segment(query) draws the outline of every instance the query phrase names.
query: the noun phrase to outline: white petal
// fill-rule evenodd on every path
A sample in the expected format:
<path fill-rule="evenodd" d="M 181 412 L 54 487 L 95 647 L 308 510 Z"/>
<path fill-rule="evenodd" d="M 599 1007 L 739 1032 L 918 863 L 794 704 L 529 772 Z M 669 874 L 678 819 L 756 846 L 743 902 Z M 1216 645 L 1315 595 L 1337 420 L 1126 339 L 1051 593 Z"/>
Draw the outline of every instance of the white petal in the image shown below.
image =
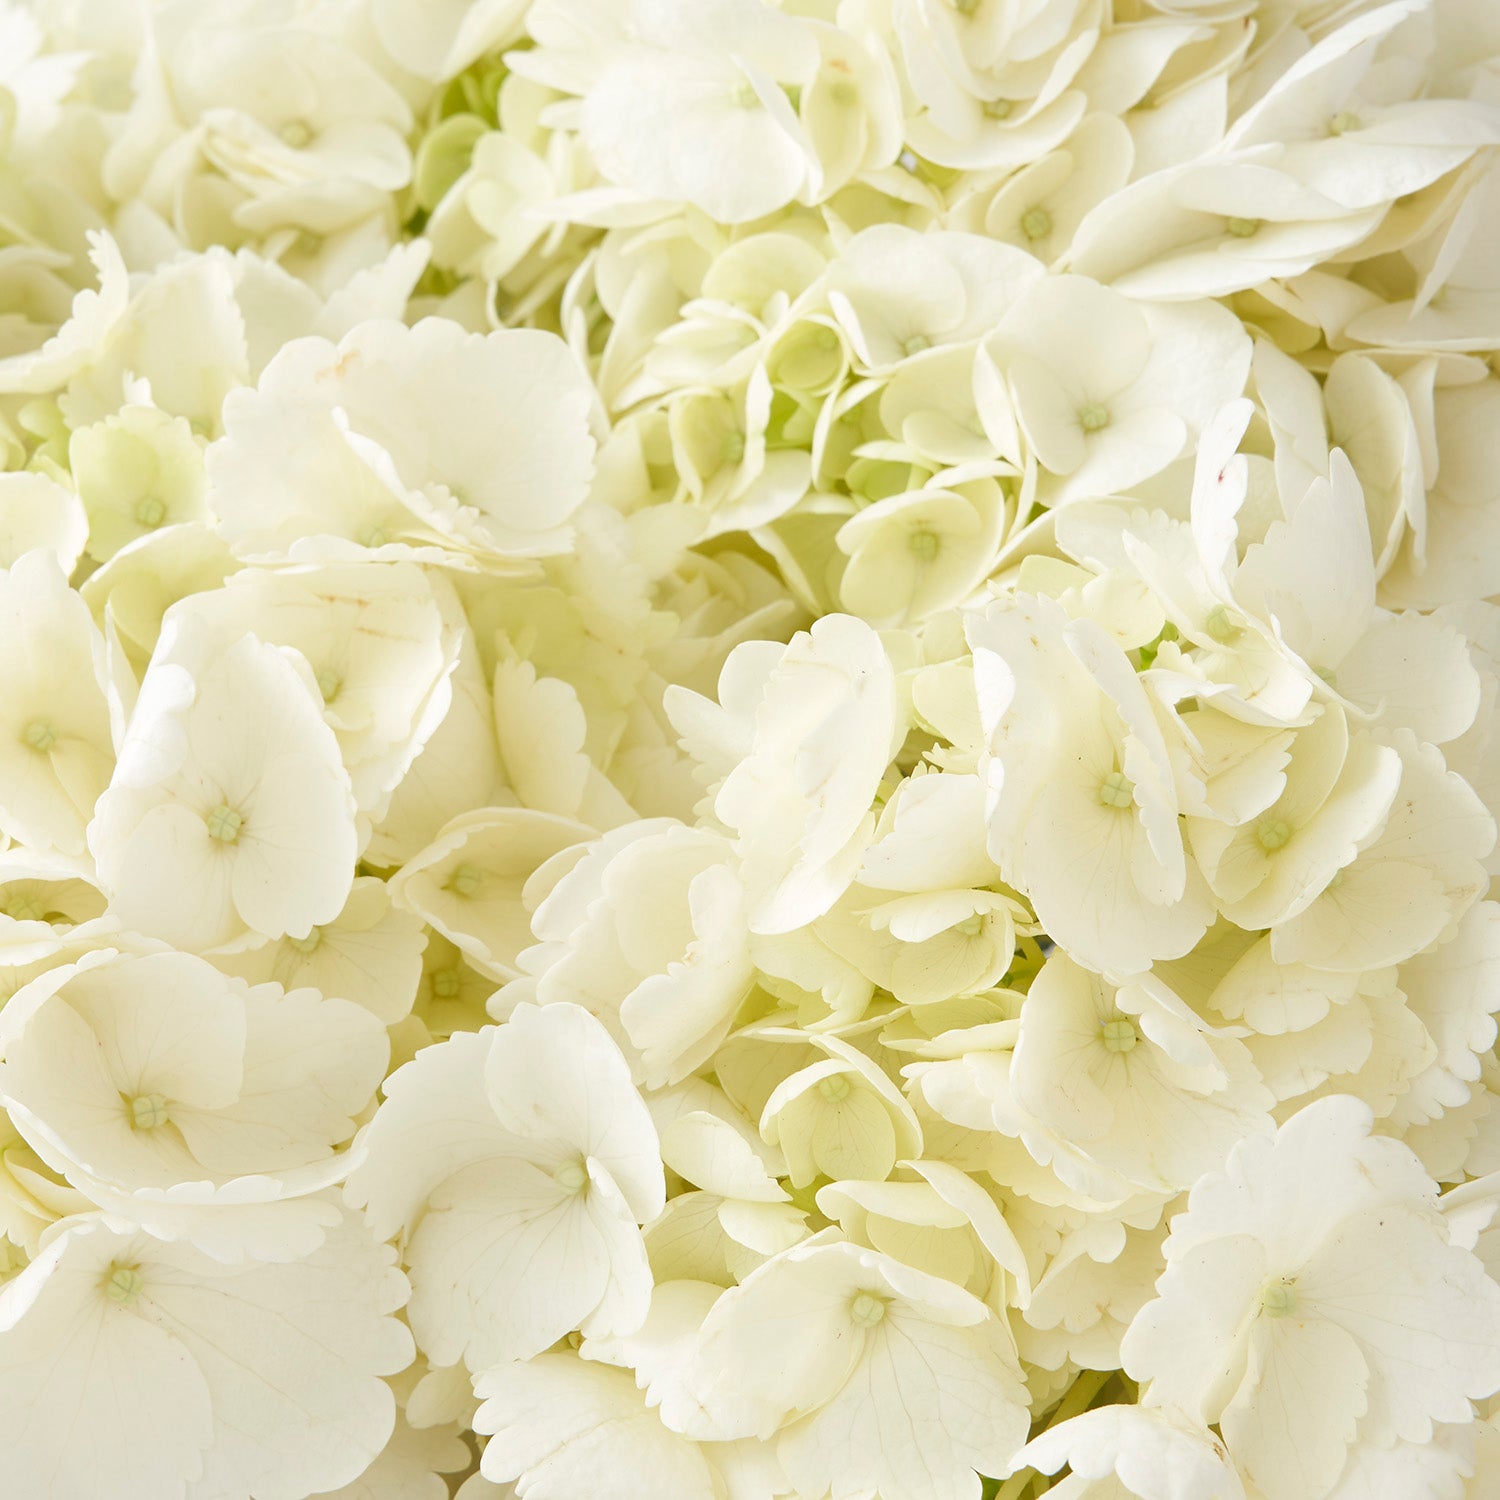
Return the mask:
<path fill-rule="evenodd" d="M 545 1354 L 525 1364 L 498 1367 L 481 1375 L 474 1384 L 483 1401 L 475 1421 L 477 1431 L 491 1434 L 483 1458 L 483 1474 L 495 1481 L 518 1480 L 528 1500 L 575 1500 L 584 1493 L 602 1500 L 656 1500 L 669 1494 L 675 1500 L 717 1500 L 721 1493 L 714 1472 L 697 1444 L 670 1431 L 644 1402 L 628 1372 L 586 1362 L 571 1354 Z"/>

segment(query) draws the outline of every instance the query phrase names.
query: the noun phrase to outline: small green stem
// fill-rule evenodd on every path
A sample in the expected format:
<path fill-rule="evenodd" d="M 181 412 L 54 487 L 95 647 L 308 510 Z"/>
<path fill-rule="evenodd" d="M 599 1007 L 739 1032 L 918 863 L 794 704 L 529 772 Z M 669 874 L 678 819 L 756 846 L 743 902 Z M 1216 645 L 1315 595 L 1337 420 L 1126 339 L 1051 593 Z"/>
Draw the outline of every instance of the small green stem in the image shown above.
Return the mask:
<path fill-rule="evenodd" d="M 1018 1500 L 1036 1477 L 1036 1471 L 1028 1467 L 1019 1471 L 1008 1478 L 996 1493 L 995 1500 Z"/>
<path fill-rule="evenodd" d="M 1048 1420 L 1046 1431 L 1057 1426 L 1084 1411 L 1117 1372 L 1113 1371 L 1084 1371 L 1075 1380 Z M 1051 1487 L 1051 1482 L 1034 1469 L 1027 1467 L 1010 1476 L 994 1494 L 993 1500 L 1019 1500 L 1034 1483 L 1039 1485 L 1037 1494 Z"/>
<path fill-rule="evenodd" d="M 1048 1431 L 1084 1411 L 1103 1387 L 1113 1375 L 1114 1371 L 1085 1371 L 1075 1381 L 1048 1421 Z"/>

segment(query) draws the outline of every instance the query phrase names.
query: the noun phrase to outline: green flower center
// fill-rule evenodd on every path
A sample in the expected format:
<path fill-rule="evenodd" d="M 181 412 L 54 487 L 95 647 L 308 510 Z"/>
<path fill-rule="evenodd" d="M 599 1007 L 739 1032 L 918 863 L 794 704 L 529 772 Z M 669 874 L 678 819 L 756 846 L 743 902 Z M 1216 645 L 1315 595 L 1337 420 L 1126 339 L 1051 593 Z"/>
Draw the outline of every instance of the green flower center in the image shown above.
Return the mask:
<path fill-rule="evenodd" d="M 940 549 L 940 541 L 937 535 L 928 529 L 922 528 L 910 532 L 908 543 L 911 552 L 920 562 L 929 563 L 934 560 Z"/>
<path fill-rule="evenodd" d="M 1097 402 L 1088 402 L 1078 412 L 1078 421 L 1085 432 L 1090 433 L 1096 432 L 1108 426 L 1111 419 L 1107 408 Z"/>
<path fill-rule="evenodd" d="M 1235 638 L 1239 633 L 1239 626 L 1224 605 L 1215 605 L 1205 618 L 1205 629 L 1210 638 L 1221 644 L 1227 643 Z"/>
<path fill-rule="evenodd" d="M 822 1098 L 831 1103 L 840 1102 L 850 1094 L 851 1086 L 846 1076 L 842 1074 L 835 1074 L 821 1080 L 818 1086 L 818 1090 Z"/>
<path fill-rule="evenodd" d="M 133 1128 L 140 1130 L 152 1130 L 169 1123 L 168 1102 L 160 1093 L 149 1093 L 129 1098 L 129 1112 Z"/>
<path fill-rule="evenodd" d="M 235 843 L 240 835 L 243 825 L 242 814 L 222 802 L 206 815 L 205 822 L 210 837 L 222 843 L 231 844 Z"/>
<path fill-rule="evenodd" d="M 300 150 L 307 146 L 313 137 L 313 131 L 306 121 L 299 119 L 291 119 L 282 124 L 279 134 L 284 143 L 294 150 Z"/>
<path fill-rule="evenodd" d="M 1239 238 L 1246 239 L 1256 236 L 1262 224 L 1259 219 L 1240 217 L 1230 217 L 1227 222 L 1226 227 L 1229 235 Z"/>
<path fill-rule="evenodd" d="M 18 892 L 13 894 L 7 899 L 3 909 L 6 916 L 18 921 L 31 921 L 45 919 L 45 909 L 38 897 L 33 893 Z"/>
<path fill-rule="evenodd" d="M 1021 230 L 1030 241 L 1040 239 L 1051 233 L 1053 226 L 1053 220 L 1049 211 L 1042 206 L 1033 206 L 1024 213 L 1020 221 Z"/>
<path fill-rule="evenodd" d="M 460 986 L 457 971 L 449 968 L 435 971 L 431 977 L 431 990 L 434 997 L 441 999 L 452 999 L 458 995 Z"/>
<path fill-rule="evenodd" d="M 1262 849 L 1268 853 L 1277 851 L 1286 845 L 1292 834 L 1292 829 L 1286 821 L 1278 817 L 1268 816 L 1259 821 L 1256 830 L 1256 839 Z"/>
<path fill-rule="evenodd" d="M 136 521 L 145 528 L 153 529 L 161 525 L 166 515 L 166 507 L 160 499 L 154 496 L 147 496 L 138 503 L 134 513 Z"/>
<path fill-rule="evenodd" d="M 862 1292 L 853 1299 L 850 1305 L 850 1316 L 856 1325 L 863 1328 L 874 1328 L 886 1317 L 886 1300 L 880 1297 L 869 1293 Z"/>
<path fill-rule="evenodd" d="M 554 1181 L 567 1192 L 578 1193 L 587 1182 L 587 1168 L 580 1158 L 563 1162 L 553 1173 Z"/>
<path fill-rule="evenodd" d="M 1261 1308 L 1266 1315 L 1273 1318 L 1280 1318 L 1292 1315 L 1297 1311 L 1298 1301 L 1294 1283 L 1279 1280 L 1268 1283 L 1261 1293 Z"/>
<path fill-rule="evenodd" d="M 1101 805 L 1116 809 L 1123 809 L 1129 807 L 1133 801 L 1134 784 L 1117 769 L 1108 775 L 1101 781 L 1098 790 L 1098 799 Z"/>
<path fill-rule="evenodd" d="M 122 1308 L 130 1308 L 144 1291 L 145 1282 L 138 1269 L 134 1266 L 112 1265 L 104 1283 L 105 1294 L 111 1302 Z"/>
<path fill-rule="evenodd" d="M 470 898 L 478 892 L 483 882 L 483 874 L 479 869 L 471 864 L 466 863 L 460 865 L 455 871 L 450 882 L 450 889 L 462 898 Z"/>
<path fill-rule="evenodd" d="M 24 743 L 33 750 L 39 753 L 47 752 L 54 746 L 59 737 L 58 731 L 51 721 L 40 719 L 31 721 L 24 729 L 22 737 Z"/>
<path fill-rule="evenodd" d="M 1135 1026 L 1131 1021 L 1123 1017 L 1115 1017 L 1104 1022 L 1101 1028 L 1101 1038 L 1106 1049 L 1112 1053 L 1125 1054 L 1133 1050 L 1139 1039 Z"/>

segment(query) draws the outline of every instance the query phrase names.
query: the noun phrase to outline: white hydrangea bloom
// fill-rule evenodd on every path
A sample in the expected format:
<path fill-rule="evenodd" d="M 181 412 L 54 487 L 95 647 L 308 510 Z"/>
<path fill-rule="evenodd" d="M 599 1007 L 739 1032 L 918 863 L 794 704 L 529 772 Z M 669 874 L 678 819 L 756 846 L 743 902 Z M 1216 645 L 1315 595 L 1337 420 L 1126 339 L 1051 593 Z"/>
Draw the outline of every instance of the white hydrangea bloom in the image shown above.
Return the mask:
<path fill-rule="evenodd" d="M 1066 1465 L 1070 1472 L 1049 1490 L 1060 1500 L 1109 1500 L 1118 1495 L 1145 1500 L 1243 1500 L 1246 1490 L 1219 1438 L 1168 1407 L 1109 1406 L 1097 1408 L 1048 1429 L 1021 1449 L 1016 1462 L 1053 1474 Z"/>
<path fill-rule="evenodd" d="M 1041 155 L 1065 138 L 1086 108 L 1086 96 L 1072 85 L 1099 38 L 1102 8 L 1089 0 L 1066 0 L 1054 7 L 973 6 L 935 9 L 910 0 L 900 0 L 891 7 L 892 28 L 908 85 L 914 97 L 907 133 L 913 150 L 947 167 L 1010 167 Z"/>
<path fill-rule="evenodd" d="M 635 1063 L 639 1078 L 652 1087 L 675 1083 L 711 1058 L 749 990 L 753 975 L 743 890 L 731 849 L 723 836 L 664 820 L 641 820 L 605 836 L 562 870 L 554 860 L 535 879 L 532 931 L 540 941 L 517 959 L 535 981 L 514 987 L 544 1004 L 560 1001 L 577 1004 L 599 1016 Z M 558 877 L 548 890 L 538 888 L 550 874 Z"/>
<path fill-rule="evenodd" d="M 840 597 L 847 610 L 880 626 L 911 624 L 960 602 L 979 584 L 993 562 L 1004 517 L 1003 498 L 997 486 L 976 484 L 956 490 L 940 489 L 922 490 L 876 502 L 849 519 L 838 532 L 837 545 L 851 557 L 840 584 Z"/>
<path fill-rule="evenodd" d="M 1270 1099 L 1244 1046 L 1232 1037 L 1214 1033 L 1166 987 L 1148 978 L 1115 988 L 1054 952 L 1034 980 L 1021 1011 L 1010 1081 L 1016 1103 L 1045 1128 L 1100 1167 L 1145 1190 L 1166 1192 L 1191 1186 L 1205 1172 L 1220 1164 L 1237 1141 L 1270 1132 Z M 1023 1132 L 1022 1138 L 1038 1159 L 1047 1160 L 1046 1133 L 1034 1139 Z M 1069 1155 L 1060 1153 L 1053 1163 L 1061 1178 L 1069 1180 Z M 1087 1178 L 1073 1184 L 1087 1192 Z"/>
<path fill-rule="evenodd" d="M 356 850 L 354 799 L 334 734 L 325 722 L 315 682 L 306 662 L 248 634 L 226 643 L 186 619 L 167 626 L 141 688 L 110 785 L 98 802 L 88 839 L 113 911 L 129 926 L 197 952 L 244 939 L 308 935 L 313 925 L 335 919 L 350 894 Z"/>
<path fill-rule="evenodd" d="M 1024 1251 L 991 1193 L 980 1183 L 946 1162 L 931 1159 L 908 1164 L 911 1180 L 833 1182 L 818 1191 L 818 1207 L 839 1223 L 850 1239 L 966 1288 L 1001 1313 L 1012 1302 L 1029 1305 L 1032 1282 Z"/>
<path fill-rule="evenodd" d="M 403 545 L 474 550 L 486 555 L 534 555 L 566 550 L 568 521 L 584 500 L 592 471 L 591 392 L 564 343 L 529 329 L 470 335 L 451 322 L 432 318 L 413 328 L 378 319 L 356 325 L 337 345 L 325 339 L 294 340 L 277 351 L 254 390 L 238 391 L 224 406 L 225 438 L 208 453 L 212 502 L 228 537 L 258 549 L 288 549 L 302 537 L 338 539 L 342 556 Z"/>
<path fill-rule="evenodd" d="M 1461 163 L 1492 135 L 1495 121 L 1472 113 L 1466 101 L 1446 100 L 1434 112 L 1412 107 L 1424 70 L 1408 66 L 1399 85 L 1384 65 L 1401 52 L 1398 29 L 1423 7 L 1418 2 L 1375 6 L 1326 33 L 1274 79 L 1264 93 L 1203 156 L 1150 174 L 1099 206 L 1083 223 L 1073 250 L 1076 269 L 1137 295 L 1173 299 L 1215 296 L 1309 269 L 1363 238 L 1378 224 L 1391 200 L 1429 183 Z M 1401 116 L 1426 116 L 1417 130 L 1402 129 Z"/>
<path fill-rule="evenodd" d="M 1468 729 L 1479 686 L 1462 644 L 1438 622 L 1414 613 L 1391 615 L 1375 609 L 1376 583 L 1367 509 L 1359 481 L 1345 454 L 1336 448 L 1330 457 L 1329 478 L 1317 477 L 1285 522 L 1273 522 L 1262 540 L 1248 547 L 1235 579 L 1235 596 L 1243 609 L 1271 626 L 1279 643 L 1308 676 L 1366 717 L 1378 717 L 1391 727 L 1419 727 L 1437 744 Z M 1317 558 L 1332 560 L 1332 568 L 1315 569 Z"/>
<path fill-rule="evenodd" d="M 1390 817 L 1380 831 L 1297 918 L 1273 927 L 1273 947 L 1278 957 L 1324 969 L 1368 970 L 1403 961 L 1453 936 L 1461 917 L 1486 884 L 1481 862 L 1494 845 L 1494 822 L 1466 781 L 1446 769 L 1440 750 L 1430 744 L 1421 746 L 1409 731 L 1399 731 L 1390 742 L 1401 761 L 1401 777 Z"/>
<path fill-rule="evenodd" d="M 168 4 L 149 17 L 150 41 L 135 81 L 143 99 L 113 142 L 104 165 L 105 181 L 116 198 L 135 198 L 174 218 L 191 239 L 216 221 L 221 234 L 230 222 L 257 234 L 288 227 L 325 235 L 379 211 L 387 194 L 406 185 L 411 162 L 404 138 L 411 115 L 398 90 L 310 8 L 281 2 L 264 9 L 226 0 L 206 8 Z"/>
<path fill-rule="evenodd" d="M 660 1500 L 1491 1500 L 1500 1479 L 1500 910 L 1489 898 L 1500 815 L 1500 377 L 1500 20 L 1479 0 L 0 0 L 0 987 L 0 1467 L 18 1500 Z"/>
<path fill-rule="evenodd" d="M 471 964 L 498 981 L 518 977 L 520 956 L 530 943 L 530 913 L 525 898 L 530 881 L 556 858 L 578 850 L 594 831 L 573 820 L 523 808 L 494 808 L 462 814 L 445 824 L 431 844 L 407 860 L 390 885 L 392 904 L 419 917 L 462 951 Z"/>
<path fill-rule="evenodd" d="M 632 0 L 617 18 L 592 0 L 563 0 L 537 6 L 530 25 L 542 46 L 527 69 L 546 79 L 553 68 L 548 45 L 553 29 L 599 27 L 586 62 L 579 121 L 582 137 L 606 179 L 645 199 L 692 203 L 720 222 L 741 223 L 761 217 L 800 195 L 815 170 L 810 148 L 781 86 L 809 84 L 818 65 L 818 47 L 805 21 L 751 0 Z"/>
<path fill-rule="evenodd" d="M 359 809 L 374 820 L 382 816 L 397 785 L 447 710 L 465 622 L 456 600 L 442 585 L 411 564 L 362 563 L 275 572 L 247 568 L 227 580 L 224 588 L 184 600 L 168 615 L 192 614 L 225 635 L 252 634 L 266 643 L 297 649 L 313 672 L 326 722 L 336 735 Z"/>
<path fill-rule="evenodd" d="M 1170 749 L 1156 711 L 1120 648 L 1088 620 L 1069 620 L 1050 600 L 1020 596 L 1008 608 L 995 605 L 967 622 L 983 725 L 990 744 L 984 768 L 990 787 L 989 851 L 1009 880 L 1028 895 L 1042 924 L 1071 953 L 1097 969 L 1123 975 L 1144 971 L 1154 959 L 1180 956 L 1200 938 L 1212 914 L 1208 892 L 1184 853 Z"/>
<path fill-rule="evenodd" d="M 1206 1174 L 1193 1188 L 1187 1212 L 1174 1220 L 1158 1297 L 1138 1314 L 1123 1343 L 1126 1368 L 1148 1385 L 1150 1402 L 1178 1406 L 1222 1430 L 1230 1452 L 1249 1478 L 1269 1493 L 1314 1500 L 1331 1492 L 1353 1445 L 1430 1441 L 1434 1422 L 1471 1420 L 1470 1400 L 1500 1390 L 1500 1291 L 1469 1252 L 1449 1242 L 1428 1176 L 1405 1147 L 1370 1135 L 1371 1112 L 1356 1100 L 1336 1096 L 1308 1106 L 1281 1128 L 1274 1141 L 1247 1141 L 1233 1148 L 1225 1172 Z"/>
<path fill-rule="evenodd" d="M 392 1250 L 371 1240 L 354 1219 L 334 1213 L 334 1226 L 317 1251 L 295 1262 L 222 1264 L 183 1244 L 168 1244 L 92 1215 L 66 1221 L 35 1260 L 0 1292 L 0 1385 L 16 1418 L 2 1441 L 7 1471 L 23 1493 L 74 1495 L 108 1492 L 144 1500 L 191 1493 L 245 1500 L 252 1494 L 289 1499 L 341 1485 L 358 1475 L 382 1449 L 394 1425 L 394 1398 L 381 1378 L 410 1362 L 412 1338 L 393 1314 L 406 1294 Z"/>
<path fill-rule="evenodd" d="M 1398 1123 L 1427 1122 L 1439 1117 L 1446 1109 L 1463 1107 L 1480 1075 L 1482 1058 L 1493 1051 L 1496 1037 L 1496 984 L 1500 979 L 1500 906 L 1487 900 L 1470 909 L 1452 940 L 1400 966 L 1399 981 L 1408 1005 L 1431 1039 L 1434 1051 L 1429 1063 L 1412 1081 L 1411 1089 L 1395 1104 L 1393 1116 Z"/>
<path fill-rule="evenodd" d="M 874 226 L 852 239 L 821 279 L 828 306 L 850 344 L 857 366 L 879 374 L 937 347 L 975 344 L 1027 290 L 1044 285 L 1041 267 L 1032 256 L 976 235 L 953 233 L 926 235 L 893 224 Z"/>
<path fill-rule="evenodd" d="M 8 569 L 33 550 L 52 552 L 63 571 L 71 573 L 88 544 L 89 526 L 82 504 L 73 492 L 41 472 L 20 471 L 0 474 L 0 560 Z"/>
<path fill-rule="evenodd" d="M 758 1122 L 763 1139 L 783 1152 L 792 1185 L 803 1189 L 820 1176 L 884 1179 L 900 1159 L 921 1155 L 921 1126 L 913 1110 L 881 1068 L 854 1047 L 830 1035 L 814 1039 L 814 1059 L 778 1081 L 766 1099 Z M 778 1039 L 793 1044 L 796 1035 L 785 1033 Z"/>
<path fill-rule="evenodd" d="M 410 1011 L 417 994 L 427 942 L 420 919 L 393 906 L 386 883 L 372 877 L 356 877 L 344 908 L 331 922 L 320 924 L 303 937 L 286 936 L 257 948 L 214 955 L 211 961 L 223 972 L 257 985 L 273 980 L 287 990 L 313 988 L 326 997 L 347 998 L 371 1011 L 385 1025 L 397 1023 Z"/>
<path fill-rule="evenodd" d="M 465 1362 L 474 1370 L 539 1354 L 575 1327 L 594 1332 L 629 1331 L 644 1319 L 652 1281 L 638 1227 L 661 1211 L 664 1189 L 656 1132 L 620 1053 L 598 1022 L 575 1005 L 521 1006 L 503 1026 L 448 1040 L 421 1053 L 388 1081 L 386 1103 L 363 1138 L 366 1156 L 350 1177 L 349 1192 L 379 1236 L 406 1229 L 413 1288 L 410 1318 L 421 1348 L 437 1363 Z"/>
<path fill-rule="evenodd" d="M 1247 929 L 1281 926 L 1302 914 L 1385 826 L 1401 780 L 1401 759 L 1395 749 L 1362 732 L 1338 705 L 1330 704 L 1292 740 L 1279 797 L 1253 819 L 1237 826 L 1216 822 L 1190 822 L 1193 851 L 1227 918 Z"/>
<path fill-rule="evenodd" d="M 1251 346 L 1241 325 L 1209 302 L 1184 308 L 1133 303 L 1115 291 L 1078 276 L 1052 276 L 1035 282 L 1008 312 L 984 347 L 1005 375 L 1019 425 L 1039 464 L 1053 477 L 1039 487 L 1049 503 L 1130 489 L 1167 467 L 1202 430 L 1214 412 L 1239 393 L 1250 368 Z"/>
<path fill-rule="evenodd" d="M 365 1008 L 304 989 L 285 993 L 277 985 L 248 986 L 225 978 L 199 957 L 174 952 L 106 953 L 51 969 L 18 991 L 4 1010 L 0 1100 L 38 1155 L 94 1201 L 166 1238 L 192 1240 L 209 1253 L 230 1258 L 253 1245 L 266 1257 L 319 1238 L 313 1227 L 327 1219 L 315 1204 L 279 1210 L 276 1201 L 319 1191 L 343 1173 L 333 1150 L 349 1141 L 387 1066 L 390 1048 L 381 1026 Z M 193 1204 L 215 1204 L 223 1211 L 206 1217 L 190 1211 Z"/>
<path fill-rule="evenodd" d="M 668 1493 L 683 1500 L 718 1500 L 723 1482 L 700 1445 L 669 1430 L 646 1405 L 629 1372 L 587 1362 L 570 1353 L 546 1353 L 528 1362 L 496 1366 L 477 1377 L 474 1387 L 483 1400 L 475 1419 L 476 1430 L 489 1435 L 482 1461 L 484 1476 L 495 1481 L 519 1480 L 520 1492 L 537 1500 L 567 1500 L 600 1483 L 606 1465 L 609 1485 L 623 1499 Z"/>
<path fill-rule="evenodd" d="M 1026 1428 L 1017 1361 L 1008 1332 L 980 1301 L 953 1284 L 852 1245 L 818 1239 L 793 1248 L 768 1262 L 716 1302 L 705 1320 L 692 1357 L 676 1377 L 662 1408 L 666 1422 L 702 1439 L 776 1436 L 776 1453 L 799 1494 L 874 1489 L 890 1497 L 978 1497 L 980 1486 L 976 1471 L 1007 1473 Z M 881 1420 L 888 1405 L 912 1418 L 904 1431 L 890 1431 Z"/>
<path fill-rule="evenodd" d="M 89 554 L 103 563 L 128 543 L 164 527 L 206 519 L 203 447 L 187 420 L 146 405 L 127 405 L 117 414 L 75 431 L 69 442 L 69 461 L 79 496 L 89 516 Z"/>
<path fill-rule="evenodd" d="M 116 240 L 100 230 L 88 238 L 88 258 L 98 277 L 98 287 L 84 287 L 77 292 L 66 315 L 58 319 L 54 333 L 35 348 L 12 349 L 7 344 L 5 360 L 0 361 L 0 387 L 6 394 L 51 392 L 65 384 L 73 373 L 86 364 L 124 314 L 129 302 L 129 276 Z"/>
<path fill-rule="evenodd" d="M 713 813 L 737 835 L 735 843 L 750 900 L 749 925 L 752 932 L 787 932 L 829 909 L 852 880 L 873 829 L 870 807 L 881 778 L 904 733 L 890 662 L 875 632 L 850 617 L 829 617 L 784 647 L 750 642 L 731 653 L 720 679 L 718 706 L 680 690 L 669 696 L 669 709 L 691 752 L 718 782 Z"/>
<path fill-rule="evenodd" d="M 376 0 L 371 8 L 374 25 L 383 46 L 402 67 L 434 82 L 444 82 L 462 72 L 482 56 L 517 37 L 526 7 L 515 0 L 451 0 L 439 6 L 407 0 Z"/>
<path fill-rule="evenodd" d="M 86 822 L 113 769 L 113 750 L 103 642 L 86 606 L 68 587 L 53 553 L 38 549 L 16 560 L 0 578 L 0 625 L 8 644 L 0 675 L 0 829 L 34 849 L 81 855 Z"/>

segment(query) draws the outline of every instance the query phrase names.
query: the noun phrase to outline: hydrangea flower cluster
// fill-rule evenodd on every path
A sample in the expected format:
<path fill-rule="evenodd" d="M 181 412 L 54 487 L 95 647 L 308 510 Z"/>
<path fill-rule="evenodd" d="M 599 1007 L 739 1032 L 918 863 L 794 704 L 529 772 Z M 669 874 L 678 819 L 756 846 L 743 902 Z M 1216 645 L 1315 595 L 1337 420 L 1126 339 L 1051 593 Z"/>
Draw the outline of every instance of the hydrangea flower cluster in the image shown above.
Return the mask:
<path fill-rule="evenodd" d="M 1500 9 L 1469 0 L 0 0 L 0 1411 L 0 1474 L 15 1500 L 1093 1500 L 1488 1500 L 1500 1491 L 1500 905 L 1485 898 L 1500 863 Z"/>

